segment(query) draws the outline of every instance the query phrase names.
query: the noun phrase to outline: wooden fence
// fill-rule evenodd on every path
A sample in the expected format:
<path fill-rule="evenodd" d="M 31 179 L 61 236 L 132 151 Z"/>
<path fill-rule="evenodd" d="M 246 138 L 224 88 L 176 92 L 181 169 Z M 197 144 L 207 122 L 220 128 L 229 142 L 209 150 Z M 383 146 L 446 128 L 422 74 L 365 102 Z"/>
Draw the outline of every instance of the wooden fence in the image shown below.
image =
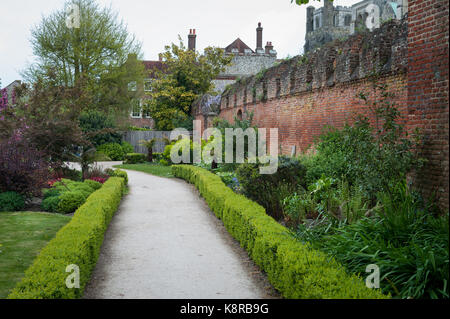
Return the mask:
<path fill-rule="evenodd" d="M 161 140 L 163 137 L 168 138 L 170 137 L 170 131 L 129 131 L 124 133 L 123 140 L 129 143 L 133 146 L 136 153 L 147 154 L 147 148 L 138 144 L 143 140 L 148 140 L 156 138 L 157 140 L 153 149 L 154 152 L 161 153 L 164 151 L 165 143 Z"/>

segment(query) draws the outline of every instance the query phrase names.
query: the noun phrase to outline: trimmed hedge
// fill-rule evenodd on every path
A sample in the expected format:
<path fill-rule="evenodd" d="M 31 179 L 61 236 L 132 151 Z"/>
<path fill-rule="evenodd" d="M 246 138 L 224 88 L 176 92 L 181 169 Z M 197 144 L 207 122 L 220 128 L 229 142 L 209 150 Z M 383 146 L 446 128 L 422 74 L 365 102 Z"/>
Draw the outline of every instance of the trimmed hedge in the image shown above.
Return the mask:
<path fill-rule="evenodd" d="M 348 299 L 352 298 L 361 299 L 380 299 L 389 297 L 382 294 L 380 290 L 368 289 L 362 279 L 356 275 L 348 274 L 343 266 L 339 264 L 332 258 L 319 251 L 315 250 L 293 238 L 288 229 L 278 223 L 271 217 L 267 215 L 263 207 L 241 195 L 236 194 L 222 182 L 220 177 L 202 168 L 188 165 L 173 165 L 172 169 L 173 175 L 186 180 L 196 186 L 216 216 L 222 220 L 226 228 L 230 233 L 248 252 L 250 257 L 266 272 L 271 283 L 286 298 L 324 299 L 331 298 Z"/>
<path fill-rule="evenodd" d="M 147 158 L 148 157 L 144 154 L 136 153 L 128 153 L 127 155 L 126 153 L 124 164 L 130 164 L 145 163 Z"/>
<path fill-rule="evenodd" d="M 24 277 L 13 290 L 7 298 L 11 299 L 70 299 L 82 297 L 86 285 L 96 264 L 107 227 L 121 200 L 125 186 L 125 180 L 120 177 L 111 177 L 100 189 L 91 194 L 85 203 L 77 209 L 71 221 L 61 229 L 42 251 L 25 273 Z M 80 289 L 70 289 L 66 287 L 66 279 L 71 273 L 66 272 L 66 267 L 72 264 L 78 265 L 80 269 Z"/>

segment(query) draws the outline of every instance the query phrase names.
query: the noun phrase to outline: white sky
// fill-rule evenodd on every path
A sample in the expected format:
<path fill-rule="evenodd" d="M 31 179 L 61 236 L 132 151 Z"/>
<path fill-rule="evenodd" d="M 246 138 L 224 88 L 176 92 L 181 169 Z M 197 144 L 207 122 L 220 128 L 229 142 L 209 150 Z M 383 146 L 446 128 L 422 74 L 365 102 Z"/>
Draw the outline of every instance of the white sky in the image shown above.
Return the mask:
<path fill-rule="evenodd" d="M 263 42 L 272 41 L 279 58 L 298 55 L 303 51 L 305 33 L 306 5 L 299 6 L 292 4 L 290 0 L 165 0 L 96 0 L 103 6 L 111 5 L 128 26 L 128 30 L 136 35 L 143 45 L 142 50 L 146 60 L 156 60 L 166 45 L 176 41 L 179 34 L 187 46 L 187 35 L 192 27 L 197 30 L 197 49 L 201 51 L 208 46 L 225 47 L 239 37 L 254 50 L 256 46 L 256 23 L 261 22 L 264 29 Z M 21 79 L 20 72 L 34 60 L 30 44 L 31 28 L 40 22 L 42 17 L 56 10 L 62 9 L 65 0 L 0 0 L 1 15 L 0 20 L 0 79 L 2 88 L 17 79 Z M 335 5 L 349 6 L 360 1 L 358 0 L 334 0 Z M 310 1 L 316 7 L 321 7 L 324 2 Z"/>

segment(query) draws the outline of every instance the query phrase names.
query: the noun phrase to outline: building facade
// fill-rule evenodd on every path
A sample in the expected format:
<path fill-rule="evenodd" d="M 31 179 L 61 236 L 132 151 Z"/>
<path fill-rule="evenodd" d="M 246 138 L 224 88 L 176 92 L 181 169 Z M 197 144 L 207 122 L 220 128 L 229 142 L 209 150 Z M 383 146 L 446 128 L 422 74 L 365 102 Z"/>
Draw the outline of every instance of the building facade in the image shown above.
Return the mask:
<path fill-rule="evenodd" d="M 312 6 L 307 7 L 306 28 L 304 51 L 306 53 L 324 45 L 326 43 L 337 40 L 341 40 L 360 31 L 368 29 L 371 31 L 379 27 L 384 22 L 395 19 L 400 20 L 405 16 L 408 10 L 407 0 L 395 0 L 391 1 L 385 0 L 364 0 L 355 4 L 350 7 L 338 6 L 334 7 L 332 1 L 328 0 L 324 0 L 324 7 L 316 9 Z"/>

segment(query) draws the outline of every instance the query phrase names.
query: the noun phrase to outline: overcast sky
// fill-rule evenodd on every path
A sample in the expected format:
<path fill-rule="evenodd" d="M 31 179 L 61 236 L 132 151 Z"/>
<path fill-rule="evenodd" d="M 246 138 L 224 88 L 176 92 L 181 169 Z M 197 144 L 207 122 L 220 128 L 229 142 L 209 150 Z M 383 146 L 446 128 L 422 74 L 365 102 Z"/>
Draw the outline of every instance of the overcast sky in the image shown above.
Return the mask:
<path fill-rule="evenodd" d="M 136 35 L 141 42 L 145 59 L 156 60 L 166 45 L 176 41 L 180 34 L 187 45 L 188 30 L 194 27 L 197 31 L 197 49 L 201 51 L 208 46 L 225 47 L 239 37 L 254 50 L 256 46 L 256 23 L 261 22 L 264 29 L 263 37 L 264 45 L 268 41 L 272 41 L 279 58 L 298 55 L 303 51 L 305 33 L 306 5 L 298 6 L 290 3 L 290 0 L 162 0 L 96 0 L 103 6 L 111 5 L 128 26 L 128 30 Z M 17 79 L 21 79 L 20 72 L 34 60 L 30 44 L 30 29 L 40 22 L 42 17 L 62 8 L 65 0 L 0 0 L 1 15 L 0 22 L 0 79 L 2 87 Z M 335 5 L 349 5 L 359 2 L 358 0 L 334 0 Z M 312 1 L 311 4 L 320 8 L 324 2 Z"/>

